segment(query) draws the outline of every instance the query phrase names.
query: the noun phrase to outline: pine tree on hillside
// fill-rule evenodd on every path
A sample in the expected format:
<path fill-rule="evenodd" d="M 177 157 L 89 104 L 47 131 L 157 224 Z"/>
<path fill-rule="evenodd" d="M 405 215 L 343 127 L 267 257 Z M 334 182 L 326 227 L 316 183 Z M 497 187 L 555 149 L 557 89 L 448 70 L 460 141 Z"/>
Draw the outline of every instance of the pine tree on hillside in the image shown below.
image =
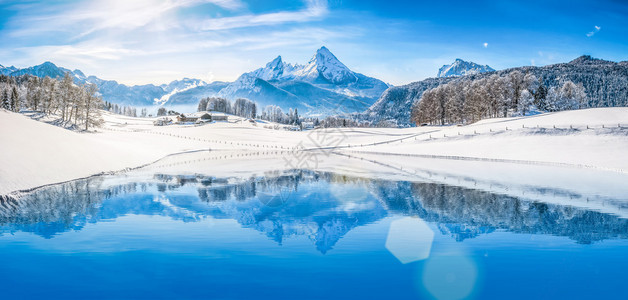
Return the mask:
<path fill-rule="evenodd" d="M 7 88 L 6 90 L 5 88 L 2 94 L 2 104 L 1 102 L 2 108 L 9 110 L 11 109 L 10 104 L 9 96 Z"/>
<path fill-rule="evenodd" d="M 102 100 L 96 96 L 97 89 L 96 85 L 91 84 L 85 86 L 84 89 L 85 93 L 83 99 L 83 107 L 85 115 L 85 130 L 87 131 L 91 125 L 93 127 L 98 127 L 102 125 L 103 121 L 102 117 L 100 113 L 100 109 L 102 106 Z"/>
<path fill-rule="evenodd" d="M 548 91 L 546 86 L 544 85 L 542 77 L 539 81 L 539 86 L 534 94 L 534 103 L 537 107 L 538 109 L 542 111 L 546 111 L 548 109 L 546 100 Z"/>
<path fill-rule="evenodd" d="M 299 119 L 298 110 L 299 109 L 295 108 L 294 115 L 294 125 L 300 125 L 301 123 Z"/>
<path fill-rule="evenodd" d="M 13 86 L 11 94 L 11 109 L 15 112 L 19 112 L 20 108 L 19 101 L 19 95 L 16 87 L 14 86 Z"/>

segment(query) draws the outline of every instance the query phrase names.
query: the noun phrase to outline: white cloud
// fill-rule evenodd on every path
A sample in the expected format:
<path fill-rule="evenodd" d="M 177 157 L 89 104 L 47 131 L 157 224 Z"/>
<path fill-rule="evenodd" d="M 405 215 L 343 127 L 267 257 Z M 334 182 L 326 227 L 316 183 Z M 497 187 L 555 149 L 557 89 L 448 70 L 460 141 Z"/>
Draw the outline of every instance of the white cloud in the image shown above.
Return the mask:
<path fill-rule="evenodd" d="M 601 30 L 601 27 L 596 25 L 595 27 L 594 25 L 594 30 L 586 34 L 587 37 L 591 37 L 595 35 L 595 34 Z"/>
<path fill-rule="evenodd" d="M 486 41 L 484 44 L 483 42 L 483 47 L 486 48 L 488 48 L 488 44 Z"/>
<path fill-rule="evenodd" d="M 281 24 L 291 22 L 307 22 L 324 16 L 329 12 L 328 5 L 326 0 L 306 0 L 306 8 L 298 11 L 284 11 L 280 12 L 256 15 L 244 15 L 232 17 L 216 18 L 205 20 L 200 27 L 201 30 L 210 31 L 259 26 Z"/>

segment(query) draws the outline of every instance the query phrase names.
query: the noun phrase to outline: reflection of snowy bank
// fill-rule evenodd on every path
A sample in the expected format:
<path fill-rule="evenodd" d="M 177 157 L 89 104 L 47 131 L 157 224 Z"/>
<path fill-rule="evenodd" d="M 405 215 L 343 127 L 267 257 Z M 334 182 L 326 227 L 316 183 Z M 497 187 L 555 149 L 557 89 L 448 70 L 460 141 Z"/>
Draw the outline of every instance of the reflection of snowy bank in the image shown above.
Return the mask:
<path fill-rule="evenodd" d="M 439 183 L 495 193 L 532 201 L 571 206 L 613 214 L 628 219 L 628 184 L 628 174 L 609 171 L 575 168 L 525 164 L 463 160 L 433 159 L 417 157 L 365 154 L 352 154 L 348 157 L 363 162 L 360 169 L 351 172 L 369 175 L 373 177 L 396 180 Z"/>
<path fill-rule="evenodd" d="M 397 181 L 430 182 L 462 187 L 534 201 L 562 205 L 571 206 L 613 214 L 624 218 L 628 217 L 628 184 L 628 174 L 599 170 L 541 165 L 465 160 L 432 159 L 419 157 L 352 153 L 351 154 L 331 155 L 319 154 L 318 171 L 331 172 L 352 177 L 360 177 L 368 179 L 380 179 Z M 282 158 L 290 152 L 275 151 L 263 152 L 250 151 L 231 153 L 215 151 L 187 154 L 169 157 L 154 165 L 137 172 L 141 173 L 162 172 L 172 174 L 213 174 L 217 176 L 244 178 L 266 176 L 291 169 Z M 345 187 L 332 190 L 340 198 L 355 197 L 360 198 L 360 189 L 347 193 Z"/>

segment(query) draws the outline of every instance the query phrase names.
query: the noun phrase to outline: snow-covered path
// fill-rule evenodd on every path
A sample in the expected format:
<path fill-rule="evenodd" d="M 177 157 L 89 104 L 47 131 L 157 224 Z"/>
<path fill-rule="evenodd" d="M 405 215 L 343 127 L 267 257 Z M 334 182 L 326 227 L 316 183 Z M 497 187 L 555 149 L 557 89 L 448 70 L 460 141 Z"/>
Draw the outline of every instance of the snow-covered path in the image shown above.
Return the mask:
<path fill-rule="evenodd" d="M 0 110 L 0 194 L 85 177 L 104 172 L 112 172 L 145 165 L 171 154 L 189 151 L 210 150 L 232 153 L 241 152 L 272 153 L 282 159 L 276 161 L 289 161 L 296 157 L 294 149 L 319 149 L 323 151 L 338 151 L 349 154 L 364 153 L 410 154 L 544 162 L 551 164 L 583 165 L 592 168 L 608 169 L 618 172 L 628 172 L 628 108 L 600 108 L 547 114 L 521 118 L 492 119 L 465 126 L 434 127 L 430 126 L 404 129 L 363 128 L 326 129 L 298 132 L 269 129 L 233 118 L 228 122 L 220 122 L 201 126 L 177 125 L 158 127 L 152 125 L 153 119 L 133 118 L 105 113 L 105 127 L 94 133 L 77 133 L 30 119 L 26 116 Z M 379 155 L 379 160 L 404 163 L 401 155 Z M 278 167 L 275 162 L 268 165 L 268 171 Z"/>

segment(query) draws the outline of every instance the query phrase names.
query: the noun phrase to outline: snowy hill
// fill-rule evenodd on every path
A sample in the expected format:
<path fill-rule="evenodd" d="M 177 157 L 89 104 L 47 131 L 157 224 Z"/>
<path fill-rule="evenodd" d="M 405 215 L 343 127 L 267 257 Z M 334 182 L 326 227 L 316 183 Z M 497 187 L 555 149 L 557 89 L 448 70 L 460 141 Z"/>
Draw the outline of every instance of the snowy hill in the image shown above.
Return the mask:
<path fill-rule="evenodd" d="M 518 71 L 524 74 L 529 73 L 534 75 L 538 78 L 543 78 L 544 85 L 548 88 L 557 86 L 568 80 L 577 84 L 582 82 L 588 99 L 587 107 L 603 107 L 628 106 L 628 65 L 625 61 L 620 63 L 593 58 L 589 56 L 581 56 L 568 63 L 563 63 L 539 67 L 530 66 L 520 67 L 497 71 L 492 73 L 482 73 L 458 77 L 431 78 L 401 86 L 391 88 L 385 92 L 379 100 L 360 116 L 363 119 L 376 123 L 383 120 L 389 121 L 400 126 L 410 126 L 410 115 L 412 104 L 420 99 L 424 91 L 431 89 L 439 85 L 455 80 L 471 80 L 483 78 L 494 75 L 504 76 L 514 71 Z"/>
<path fill-rule="evenodd" d="M 204 125 L 153 126 L 154 118 L 136 118 L 104 113 L 105 126 L 97 132 L 86 134 L 68 130 L 29 118 L 25 115 L 0 109 L 0 127 L 10 130 L 0 130 L 0 166 L 0 195 L 47 184 L 85 177 L 95 174 L 140 166 L 171 154 L 203 149 L 202 160 L 185 158 L 161 161 L 148 173 L 163 172 L 162 166 L 167 165 L 174 169 L 173 174 L 194 175 L 211 170 L 213 177 L 234 174 L 251 178 L 270 170 L 288 170 L 294 167 L 284 159 L 291 159 L 280 149 L 291 149 L 301 144 L 305 149 L 328 146 L 312 139 L 312 131 L 298 131 L 274 130 L 261 125 L 233 120 Z M 428 166 L 420 155 L 460 157 L 445 164 L 442 158 L 435 164 L 445 173 L 460 172 L 460 178 L 474 176 L 489 176 L 487 188 L 496 189 L 501 185 L 490 184 L 495 178 L 508 180 L 492 166 L 488 167 L 476 160 L 512 160 L 591 167 L 628 173 L 627 150 L 628 107 L 574 110 L 533 116 L 490 119 L 464 126 L 430 126 L 400 129 L 394 128 L 341 128 L 327 133 L 326 139 L 343 141 L 334 151 L 345 151 L 349 155 L 367 155 L 363 163 L 340 155 L 327 155 L 323 151 L 318 169 L 351 174 L 370 174 L 380 168 L 382 174 L 391 174 L 391 166 L 396 166 L 413 179 L 417 174 L 408 171 L 413 160 L 416 170 L 423 170 Z M 543 185 L 543 178 L 515 176 L 509 179 L 528 187 L 522 178 L 533 178 Z M 366 169 L 367 158 L 376 156 L 384 164 L 374 164 L 372 169 Z M 626 179 L 616 182 L 604 180 L 611 186 L 625 186 Z M 564 195 L 572 204 L 579 199 L 584 202 L 586 198 L 572 198 L 571 194 L 557 193 Z M 438 180 L 460 183 L 458 179 L 448 176 Z M 264 158 L 250 153 L 269 153 Z M 270 148 L 279 148 L 279 152 L 265 152 Z M 565 170 L 564 174 L 572 174 L 575 168 Z M 216 160 L 204 160 L 210 155 L 216 156 Z M 464 161 L 471 165 L 463 169 Z M 537 189 L 539 193 L 546 194 L 543 189 Z M 248 155 L 237 155 L 240 150 Z M 409 154 L 418 155 L 414 160 Z M 586 181 L 587 177 L 575 176 Z M 515 165 L 520 171 L 523 165 Z M 436 176 L 429 175 L 431 182 Z M 398 155 L 378 155 L 388 153 Z M 226 154 L 232 154 L 228 160 Z"/>
<path fill-rule="evenodd" d="M 487 65 L 480 65 L 473 62 L 468 62 L 458 58 L 453 63 L 449 65 L 445 65 L 439 69 L 437 76 L 438 78 L 447 77 L 452 77 L 469 75 L 496 71 Z"/>

